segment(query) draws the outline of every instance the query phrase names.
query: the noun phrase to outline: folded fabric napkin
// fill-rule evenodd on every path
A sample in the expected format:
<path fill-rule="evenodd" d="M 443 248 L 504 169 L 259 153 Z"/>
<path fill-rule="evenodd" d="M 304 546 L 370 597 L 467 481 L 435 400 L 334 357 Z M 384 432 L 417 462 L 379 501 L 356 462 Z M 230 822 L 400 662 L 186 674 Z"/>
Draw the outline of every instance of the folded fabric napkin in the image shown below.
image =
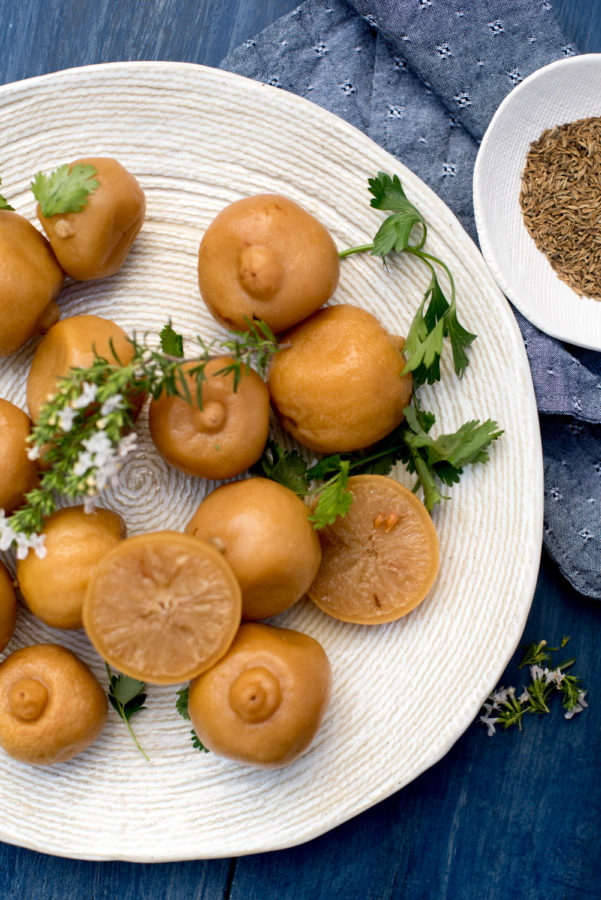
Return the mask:
<path fill-rule="evenodd" d="M 355 125 L 421 177 L 454 211 L 470 235 L 477 241 L 472 204 L 472 173 L 478 144 L 499 103 L 512 88 L 540 66 L 577 52 L 561 33 L 548 0 L 309 0 L 236 50 L 221 63 L 224 68 L 288 90 L 312 100 Z M 601 354 L 570 347 L 540 332 L 516 311 L 529 357 L 541 421 L 545 475 L 544 544 L 566 578 L 579 592 L 601 600 Z"/>

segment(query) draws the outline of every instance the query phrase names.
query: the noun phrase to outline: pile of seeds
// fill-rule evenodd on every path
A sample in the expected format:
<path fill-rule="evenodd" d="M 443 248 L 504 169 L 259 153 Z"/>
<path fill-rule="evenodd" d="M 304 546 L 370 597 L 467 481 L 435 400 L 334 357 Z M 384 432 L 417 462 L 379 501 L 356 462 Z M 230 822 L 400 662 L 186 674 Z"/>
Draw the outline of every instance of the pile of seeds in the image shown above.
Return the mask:
<path fill-rule="evenodd" d="M 526 227 L 538 248 L 545 253 L 557 275 L 579 294 L 601 300 L 601 116 L 580 120 L 546 130 L 537 141 L 531 144 L 522 178 L 520 202 Z"/>

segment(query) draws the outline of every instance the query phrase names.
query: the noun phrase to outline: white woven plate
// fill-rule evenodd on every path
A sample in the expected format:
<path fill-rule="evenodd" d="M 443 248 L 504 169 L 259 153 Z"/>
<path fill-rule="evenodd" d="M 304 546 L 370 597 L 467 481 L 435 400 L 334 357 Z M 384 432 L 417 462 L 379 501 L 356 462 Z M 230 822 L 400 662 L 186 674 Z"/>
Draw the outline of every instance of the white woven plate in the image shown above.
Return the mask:
<path fill-rule="evenodd" d="M 192 750 L 188 725 L 174 712 L 175 688 L 150 688 L 147 709 L 134 720 L 136 731 L 152 762 L 146 764 L 113 712 L 101 738 L 85 755 L 47 770 L 20 765 L 0 753 L 0 839 L 62 856 L 148 861 L 236 855 L 295 845 L 324 832 L 398 790 L 443 756 L 473 719 L 519 641 L 534 590 L 540 554 L 542 522 L 542 467 L 537 415 L 527 361 L 515 320 L 475 247 L 443 203 L 412 174 L 355 129 L 319 108 L 284 92 L 222 72 L 184 64 L 120 63 L 67 71 L 0 88 L 1 173 L 4 191 L 16 209 L 33 218 L 34 202 L 27 189 L 33 173 L 84 155 L 114 155 L 136 174 L 147 193 L 148 219 L 123 272 L 102 283 L 68 286 L 62 300 L 64 315 L 90 311 L 113 318 L 127 329 L 160 328 L 168 315 L 185 334 L 216 334 L 217 327 L 200 302 L 196 281 L 196 250 L 205 226 L 228 201 L 256 192 L 279 191 L 304 205 L 329 227 L 340 248 L 369 240 L 383 216 L 369 207 L 366 179 L 381 169 L 397 172 L 431 224 L 427 248 L 448 262 L 457 281 L 461 319 L 478 336 L 463 383 L 457 381 L 445 356 L 443 384 L 423 394 L 445 431 L 470 418 L 495 418 L 506 431 L 487 465 L 473 467 L 452 491 L 453 499 L 434 514 L 441 541 L 441 568 L 437 584 L 423 605 L 399 623 L 371 628 L 341 624 L 302 602 L 278 620 L 318 637 L 330 656 L 334 673 L 334 699 L 314 746 L 292 766 L 279 771 L 256 770 Z M 125 467 L 122 490 L 105 501 L 124 515 L 131 533 L 165 527 L 182 529 L 208 485 L 177 474 L 157 458 L 142 424 L 142 451 Z M 421 266 L 404 259 L 387 270 L 373 258 L 345 260 L 336 302 L 353 302 L 373 310 L 392 331 L 404 334 L 429 278 Z M 22 612 L 10 650 L 34 641 L 53 640 L 74 648 L 102 679 L 104 668 L 83 634 L 53 631 Z M 0 394 L 23 405 L 31 346 L 0 364 Z"/>
<path fill-rule="evenodd" d="M 513 90 L 500 105 L 485 134 L 475 164 L 473 188 L 475 217 L 482 252 L 499 286 L 525 317 L 546 333 L 579 346 L 601 351 L 601 301 L 581 297 L 557 277 L 546 256 L 537 248 L 524 223 L 519 201 L 520 183 L 529 147 L 545 129 L 589 117 L 601 115 L 601 54 L 590 54 L 561 60 L 536 71 Z"/>

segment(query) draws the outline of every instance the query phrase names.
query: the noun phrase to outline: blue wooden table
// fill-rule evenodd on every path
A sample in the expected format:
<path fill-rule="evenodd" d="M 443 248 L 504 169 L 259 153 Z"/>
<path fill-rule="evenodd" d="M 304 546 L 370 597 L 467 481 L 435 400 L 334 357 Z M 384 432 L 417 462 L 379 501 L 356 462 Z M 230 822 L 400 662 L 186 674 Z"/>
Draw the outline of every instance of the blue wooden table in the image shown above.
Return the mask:
<path fill-rule="evenodd" d="M 559 710 L 539 719 L 529 718 L 521 732 L 515 729 L 488 737 L 483 726 L 473 723 L 444 759 L 402 791 L 326 835 L 298 848 L 245 858 L 148 865 L 117 862 L 98 863 L 55 858 L 7 845 L 0 845 L 0 898 L 87 898 L 125 900 L 136 898 L 231 898 L 237 900 L 276 898 L 408 898 L 516 898 L 520 900 L 564 900 L 601 897 L 601 755 L 600 751 L 601 611 L 597 602 L 578 596 L 562 579 L 544 554 L 535 596 L 523 641 L 556 640 L 571 634 L 570 650 L 589 691 L 590 708 L 568 723 Z M 131 0 L 0 0 L 0 83 L 79 65 L 125 59 L 169 59 L 217 65 L 228 51 L 295 6 L 295 0 Z M 601 21 L 599 0 L 554 0 L 553 7 L 569 38 L 583 51 L 601 50 Z M 517 654 L 502 679 L 507 684 L 518 680 Z"/>

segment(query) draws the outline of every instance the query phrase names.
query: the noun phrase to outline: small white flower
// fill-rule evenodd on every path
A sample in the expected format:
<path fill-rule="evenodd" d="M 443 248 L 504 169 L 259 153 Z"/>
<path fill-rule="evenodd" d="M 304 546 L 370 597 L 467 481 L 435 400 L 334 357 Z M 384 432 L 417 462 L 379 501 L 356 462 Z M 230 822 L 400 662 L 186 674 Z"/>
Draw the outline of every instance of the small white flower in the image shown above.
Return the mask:
<path fill-rule="evenodd" d="M 509 691 L 501 686 L 497 691 L 492 694 L 489 699 L 492 703 L 492 709 L 498 709 L 502 704 L 506 703 Z"/>
<path fill-rule="evenodd" d="M 76 410 L 71 407 L 66 407 L 58 413 L 58 426 L 62 432 L 67 432 L 71 430 L 76 414 Z"/>
<path fill-rule="evenodd" d="M 518 698 L 518 700 L 521 704 L 528 703 L 531 699 L 529 691 L 525 688 L 524 688 L 521 694 Z"/>
<path fill-rule="evenodd" d="M 77 477 L 81 477 L 92 467 L 93 461 L 92 454 L 88 451 L 83 451 L 79 453 L 78 458 L 73 468 L 73 472 Z"/>
<path fill-rule="evenodd" d="M 135 432 L 130 432 L 129 434 L 122 438 L 118 446 L 117 450 L 119 458 L 123 458 L 137 448 L 137 436 Z"/>
<path fill-rule="evenodd" d="M 45 544 L 46 535 L 33 533 L 29 537 L 29 547 L 35 551 L 36 555 L 39 559 L 44 559 L 48 553 Z"/>
<path fill-rule="evenodd" d="M 487 726 L 487 735 L 491 736 L 496 732 L 495 724 L 499 721 L 497 717 L 484 716 L 480 716 L 480 722 Z"/>
<path fill-rule="evenodd" d="M 535 681 L 543 679 L 544 675 L 544 670 L 538 665 L 531 665 L 530 668 L 530 672 L 531 680 Z"/>
<path fill-rule="evenodd" d="M 71 401 L 71 406 L 75 409 L 82 409 L 93 403 L 97 395 L 98 387 L 94 384 L 87 382 L 83 382 L 81 388 L 81 393 Z"/>
<path fill-rule="evenodd" d="M 26 452 L 28 458 L 33 461 L 38 459 L 40 456 L 40 446 L 35 445 L 28 448 Z"/>
<path fill-rule="evenodd" d="M 89 514 L 93 513 L 95 509 L 95 505 L 98 497 L 94 496 L 89 496 L 84 499 L 83 508 L 84 506 L 84 513 Z"/>
<path fill-rule="evenodd" d="M 101 417 L 105 417 L 117 410 L 122 409 L 124 405 L 123 397 L 119 392 L 103 402 L 100 412 Z"/>

